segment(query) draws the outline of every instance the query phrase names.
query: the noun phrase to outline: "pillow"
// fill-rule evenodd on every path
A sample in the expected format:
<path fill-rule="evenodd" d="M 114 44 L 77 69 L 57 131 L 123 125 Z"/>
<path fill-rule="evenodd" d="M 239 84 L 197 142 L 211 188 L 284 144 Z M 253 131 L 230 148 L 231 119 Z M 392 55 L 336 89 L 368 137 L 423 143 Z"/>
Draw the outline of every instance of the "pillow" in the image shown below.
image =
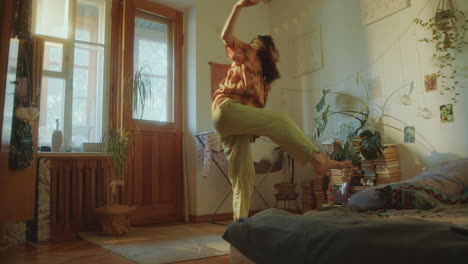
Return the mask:
<path fill-rule="evenodd" d="M 464 158 L 456 160 L 445 162 L 440 163 L 427 169 L 420 174 L 413 178 L 404 181 L 404 183 L 414 183 L 428 186 L 442 191 L 447 194 L 452 195 L 457 195 L 461 194 L 466 187 L 468 187 L 468 158 Z"/>
<path fill-rule="evenodd" d="M 443 162 L 429 168 L 413 178 L 403 181 L 402 183 L 408 183 L 422 185 L 439 190 L 448 195 L 459 195 L 464 192 L 468 191 L 468 158 L 464 158 L 452 161 Z M 386 202 L 386 201 L 380 199 L 379 194 L 376 190 L 381 188 L 384 186 L 374 186 L 358 193 L 350 197 L 348 204 L 358 206 L 365 209 L 376 208 L 383 208 Z M 389 185 L 391 187 L 401 183 L 395 183 Z"/>

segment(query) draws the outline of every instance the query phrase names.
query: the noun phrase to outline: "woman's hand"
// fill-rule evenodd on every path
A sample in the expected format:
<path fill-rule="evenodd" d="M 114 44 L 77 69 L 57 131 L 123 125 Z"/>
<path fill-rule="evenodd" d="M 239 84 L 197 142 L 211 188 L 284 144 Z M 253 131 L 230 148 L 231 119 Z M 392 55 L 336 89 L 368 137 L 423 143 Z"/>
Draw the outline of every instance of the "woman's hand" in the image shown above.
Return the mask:
<path fill-rule="evenodd" d="M 239 0 L 236 4 L 237 6 L 242 7 L 247 7 L 255 5 L 259 3 L 261 1 L 259 0 Z"/>

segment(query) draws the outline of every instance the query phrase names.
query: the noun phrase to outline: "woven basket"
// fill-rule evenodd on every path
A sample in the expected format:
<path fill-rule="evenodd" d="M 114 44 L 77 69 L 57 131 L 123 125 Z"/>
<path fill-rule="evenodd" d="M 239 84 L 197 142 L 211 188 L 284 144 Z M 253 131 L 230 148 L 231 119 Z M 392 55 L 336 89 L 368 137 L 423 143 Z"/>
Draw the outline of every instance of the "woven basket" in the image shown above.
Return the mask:
<path fill-rule="evenodd" d="M 128 233 L 130 225 L 130 219 L 132 215 L 136 208 L 135 206 L 131 206 L 114 204 L 115 205 L 106 206 L 95 209 L 95 213 L 98 219 L 98 234 L 105 236 L 120 236 Z"/>

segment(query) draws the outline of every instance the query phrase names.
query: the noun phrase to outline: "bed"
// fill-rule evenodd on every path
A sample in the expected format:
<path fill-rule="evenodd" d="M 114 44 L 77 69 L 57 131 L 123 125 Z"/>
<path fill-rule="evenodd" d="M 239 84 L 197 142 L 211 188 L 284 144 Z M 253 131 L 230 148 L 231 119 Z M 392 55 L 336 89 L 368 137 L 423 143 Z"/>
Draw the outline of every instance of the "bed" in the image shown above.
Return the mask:
<path fill-rule="evenodd" d="M 279 209 L 267 209 L 250 218 L 244 218 L 230 225 L 223 236 L 231 245 L 231 263 L 237 264 L 266 263 L 383 263 L 464 263 L 468 258 L 468 193 L 465 192 L 468 185 L 468 158 L 436 165 L 410 180 L 386 186 L 379 186 L 353 196 L 350 200 L 351 205 L 335 207 L 327 207 L 312 211 L 302 215 L 295 215 Z"/>

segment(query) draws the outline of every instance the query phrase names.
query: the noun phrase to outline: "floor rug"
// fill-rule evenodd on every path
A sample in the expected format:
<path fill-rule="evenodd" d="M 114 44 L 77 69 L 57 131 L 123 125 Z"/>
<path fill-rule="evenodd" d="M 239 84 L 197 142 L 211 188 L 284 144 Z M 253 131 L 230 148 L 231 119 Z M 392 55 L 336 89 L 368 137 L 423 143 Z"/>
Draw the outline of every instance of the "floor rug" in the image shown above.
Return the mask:
<path fill-rule="evenodd" d="M 181 225 L 158 227 L 132 227 L 129 233 L 120 237 L 108 237 L 100 236 L 93 232 L 86 232 L 80 233 L 81 237 L 86 240 L 130 260 L 140 264 L 157 264 L 170 263 L 229 254 L 229 244 L 225 241 L 221 237 L 227 227 L 223 226 L 205 223 L 195 224 Z"/>

